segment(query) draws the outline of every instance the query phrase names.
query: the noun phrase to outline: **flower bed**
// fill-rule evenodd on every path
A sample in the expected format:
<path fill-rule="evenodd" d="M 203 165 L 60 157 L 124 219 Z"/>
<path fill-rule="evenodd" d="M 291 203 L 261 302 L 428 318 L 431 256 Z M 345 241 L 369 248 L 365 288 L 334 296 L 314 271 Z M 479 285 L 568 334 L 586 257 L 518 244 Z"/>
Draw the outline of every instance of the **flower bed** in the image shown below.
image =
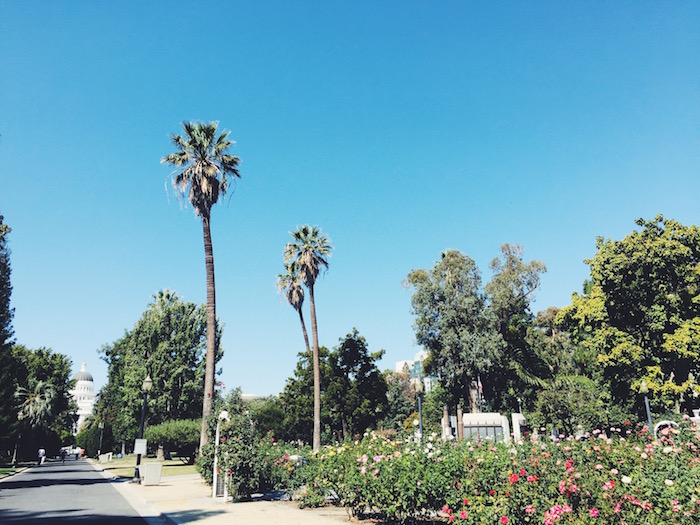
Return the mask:
<path fill-rule="evenodd" d="M 316 505 L 329 499 L 358 513 L 378 513 L 389 520 L 405 522 L 422 517 L 431 517 L 458 524 L 576 523 L 627 524 L 696 523 L 700 512 L 700 441 L 687 422 L 678 429 L 667 429 L 659 441 L 653 441 L 645 426 L 638 432 L 627 429 L 614 429 L 610 437 L 598 432 L 584 440 L 565 439 L 511 446 L 486 442 L 444 442 L 432 434 L 422 444 L 414 440 L 389 440 L 373 433 L 355 443 L 323 448 L 299 473 L 307 484 L 301 498 L 301 505 Z"/>

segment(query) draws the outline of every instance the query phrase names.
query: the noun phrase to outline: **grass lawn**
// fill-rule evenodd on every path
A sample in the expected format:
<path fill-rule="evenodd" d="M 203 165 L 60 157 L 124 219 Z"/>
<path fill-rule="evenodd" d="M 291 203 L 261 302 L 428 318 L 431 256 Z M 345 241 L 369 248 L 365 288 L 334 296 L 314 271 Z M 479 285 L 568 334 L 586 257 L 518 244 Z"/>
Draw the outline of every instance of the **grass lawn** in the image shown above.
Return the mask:
<path fill-rule="evenodd" d="M 36 464 L 36 461 L 24 461 L 18 463 L 17 469 L 10 463 L 0 463 L 0 478 L 5 477 L 11 475 L 20 470 L 29 466 Z"/>
<path fill-rule="evenodd" d="M 16 469 L 12 467 L 10 467 L 0 466 L 0 478 L 14 473 Z"/>
<path fill-rule="evenodd" d="M 187 465 L 178 459 L 166 460 L 159 460 L 155 458 L 146 458 L 142 457 L 141 465 L 148 463 L 163 463 L 162 476 L 164 477 L 178 475 L 197 473 L 195 465 Z M 130 478 L 134 477 L 134 471 L 136 463 L 136 455 L 128 455 L 120 459 L 114 458 L 110 463 L 99 464 L 107 472 L 119 477 Z"/>

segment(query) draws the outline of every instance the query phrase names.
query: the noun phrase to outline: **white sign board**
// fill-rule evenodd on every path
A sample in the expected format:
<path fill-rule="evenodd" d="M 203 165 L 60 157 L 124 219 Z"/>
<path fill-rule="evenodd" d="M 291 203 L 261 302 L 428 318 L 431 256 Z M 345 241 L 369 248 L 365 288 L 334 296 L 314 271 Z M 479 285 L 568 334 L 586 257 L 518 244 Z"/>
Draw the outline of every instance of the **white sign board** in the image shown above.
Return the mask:
<path fill-rule="evenodd" d="M 146 455 L 147 453 L 147 440 L 145 439 L 135 439 L 134 452 L 135 454 Z"/>

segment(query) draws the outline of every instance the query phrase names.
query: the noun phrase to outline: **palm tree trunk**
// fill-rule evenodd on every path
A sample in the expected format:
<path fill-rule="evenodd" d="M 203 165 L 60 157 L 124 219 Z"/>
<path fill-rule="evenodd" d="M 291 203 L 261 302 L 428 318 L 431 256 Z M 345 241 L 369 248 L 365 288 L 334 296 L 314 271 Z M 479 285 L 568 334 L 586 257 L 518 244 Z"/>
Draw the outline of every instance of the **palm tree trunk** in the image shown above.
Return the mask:
<path fill-rule="evenodd" d="M 314 386 L 314 418 L 313 441 L 313 451 L 316 452 L 320 450 L 321 438 L 321 433 L 320 428 L 321 424 L 320 409 L 320 370 L 319 357 L 318 334 L 313 283 L 309 287 L 310 311 L 312 328 L 313 346 L 313 364 Z"/>
<path fill-rule="evenodd" d="M 302 328 L 306 348 L 307 352 L 310 352 L 311 350 L 310 346 L 307 332 L 304 319 L 303 316 L 302 309 L 300 308 L 299 307 L 298 311 Z"/>
<path fill-rule="evenodd" d="M 214 385 L 214 377 L 216 354 L 216 308 L 214 262 L 209 217 L 202 217 L 205 258 L 207 297 L 207 331 L 204 392 L 202 414 L 202 421 L 199 452 L 201 456 L 204 445 L 208 444 L 207 425 L 207 420 L 212 408 Z"/>

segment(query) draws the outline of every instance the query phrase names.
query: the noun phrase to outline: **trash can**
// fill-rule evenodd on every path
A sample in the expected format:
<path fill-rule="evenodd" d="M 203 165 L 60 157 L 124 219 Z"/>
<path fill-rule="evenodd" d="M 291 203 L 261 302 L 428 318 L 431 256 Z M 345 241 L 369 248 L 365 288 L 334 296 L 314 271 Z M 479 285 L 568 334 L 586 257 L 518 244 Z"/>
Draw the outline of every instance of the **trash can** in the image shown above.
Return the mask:
<path fill-rule="evenodd" d="M 161 480 L 162 468 L 162 463 L 153 462 L 155 463 L 146 463 L 141 466 L 143 473 L 143 478 L 142 485 L 159 485 Z"/>
<path fill-rule="evenodd" d="M 110 454 L 100 454 L 99 457 L 99 462 L 102 463 L 108 463 L 110 460 L 111 459 Z"/>

